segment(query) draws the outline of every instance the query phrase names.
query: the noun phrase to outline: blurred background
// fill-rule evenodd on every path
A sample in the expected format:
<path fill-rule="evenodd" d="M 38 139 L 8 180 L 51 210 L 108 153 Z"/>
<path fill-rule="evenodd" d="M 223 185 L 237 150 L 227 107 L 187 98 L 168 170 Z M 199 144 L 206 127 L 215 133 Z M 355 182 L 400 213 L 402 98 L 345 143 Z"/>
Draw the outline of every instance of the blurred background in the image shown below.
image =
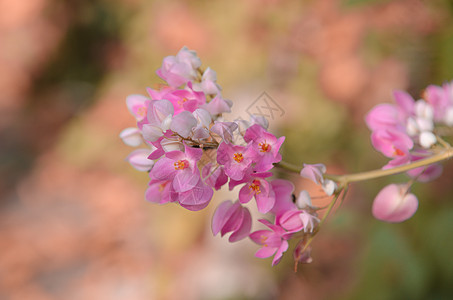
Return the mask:
<path fill-rule="evenodd" d="M 257 246 L 247 239 L 234 245 L 210 233 L 210 218 L 216 204 L 235 195 L 222 190 L 204 211 L 193 213 L 175 205 L 159 206 L 143 200 L 149 176 L 130 167 L 124 159 L 131 150 L 118 137 L 120 130 L 136 125 L 125 104 L 127 94 L 146 94 L 145 88 L 161 82 L 155 73 L 165 55 L 175 55 L 184 44 L 197 52 L 205 66 L 215 70 L 225 98 L 233 100 L 233 116 L 241 116 L 265 92 L 283 111 L 270 119 L 272 132 L 286 136 L 283 158 L 295 164 L 324 162 L 330 173 L 349 173 L 380 168 L 387 160 L 372 149 L 364 119 L 365 113 L 377 103 L 392 102 L 392 90 L 405 89 L 418 98 L 428 83 L 440 84 L 453 79 L 453 3 L 448 0 L 245 0 L 241 1 L 47 0 L 10 1 L 0 0 L 0 277 L 0 299 L 10 300 L 79 299 L 453 299 L 453 212 L 452 165 L 446 165 L 442 177 L 432 183 L 415 185 L 414 190 L 420 201 L 419 210 L 413 218 L 401 224 L 386 224 L 371 217 L 371 202 L 381 187 L 392 181 L 402 182 L 407 179 L 404 175 L 354 185 L 345 201 L 329 220 L 313 242 L 313 264 L 300 266 L 295 274 L 290 250 L 278 266 L 272 268 L 270 259 L 254 258 Z M 312 188 L 292 177 L 299 190 Z"/>

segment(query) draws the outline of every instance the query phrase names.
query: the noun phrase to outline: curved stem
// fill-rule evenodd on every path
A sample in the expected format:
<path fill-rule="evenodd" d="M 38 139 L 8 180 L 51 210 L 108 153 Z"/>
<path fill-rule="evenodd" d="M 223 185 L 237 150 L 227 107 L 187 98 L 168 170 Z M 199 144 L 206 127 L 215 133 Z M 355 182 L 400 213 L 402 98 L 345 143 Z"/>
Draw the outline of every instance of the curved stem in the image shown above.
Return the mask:
<path fill-rule="evenodd" d="M 443 151 L 433 155 L 424 159 L 418 160 L 405 165 L 399 166 L 389 169 L 381 169 L 357 173 L 353 174 L 339 175 L 325 174 L 324 177 L 339 183 L 340 187 L 346 187 L 349 183 L 373 179 L 396 174 L 400 173 L 416 168 L 426 166 L 449 159 L 453 157 L 453 147 L 448 147 Z M 296 166 L 284 161 L 281 161 L 274 166 L 288 170 L 292 172 L 299 173 L 303 168 Z"/>
<path fill-rule="evenodd" d="M 344 175 L 333 175 L 327 174 L 323 177 L 333 180 L 337 182 L 343 186 L 347 185 L 348 183 L 373 179 L 396 174 L 400 173 L 416 168 L 426 166 L 449 159 L 453 157 L 453 148 L 451 148 L 427 158 L 415 161 L 411 163 L 389 169 L 381 169 L 370 171 Z"/>

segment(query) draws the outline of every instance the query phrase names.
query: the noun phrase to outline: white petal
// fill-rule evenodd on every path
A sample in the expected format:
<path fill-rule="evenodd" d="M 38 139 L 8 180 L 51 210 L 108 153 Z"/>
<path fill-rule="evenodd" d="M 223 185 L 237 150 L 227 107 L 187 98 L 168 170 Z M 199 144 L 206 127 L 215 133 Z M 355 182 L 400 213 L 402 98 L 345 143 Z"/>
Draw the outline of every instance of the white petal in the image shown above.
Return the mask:
<path fill-rule="evenodd" d="M 299 196 L 296 201 L 296 206 L 300 209 L 305 209 L 312 206 L 311 198 L 308 192 L 309 191 L 304 190 L 300 192 Z"/>
<path fill-rule="evenodd" d="M 124 129 L 120 134 L 120 137 L 126 145 L 135 147 L 139 146 L 142 142 L 142 136 L 139 129 L 137 128 L 132 127 Z"/>
<path fill-rule="evenodd" d="M 330 196 L 331 195 L 335 192 L 337 186 L 336 185 L 334 181 L 327 179 L 326 178 L 322 184 L 322 187 L 325 193 Z"/>
<path fill-rule="evenodd" d="M 421 133 L 419 139 L 420 145 L 424 148 L 429 148 L 437 142 L 437 138 L 436 137 L 433 133 L 428 131 L 425 131 Z"/>

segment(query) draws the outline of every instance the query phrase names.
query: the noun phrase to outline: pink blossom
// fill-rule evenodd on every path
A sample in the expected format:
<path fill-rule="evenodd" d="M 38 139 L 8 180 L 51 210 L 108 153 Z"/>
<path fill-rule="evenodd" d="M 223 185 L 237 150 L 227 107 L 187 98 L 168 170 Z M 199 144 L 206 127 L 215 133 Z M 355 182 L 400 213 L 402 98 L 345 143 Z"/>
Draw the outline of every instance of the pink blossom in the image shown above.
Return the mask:
<path fill-rule="evenodd" d="M 292 233 L 287 233 L 281 226 L 275 225 L 264 219 L 258 220 L 272 230 L 261 230 L 253 232 L 249 236 L 254 242 L 262 246 L 256 253 L 255 256 L 261 258 L 266 258 L 274 255 L 272 262 L 273 266 L 279 263 L 281 259 L 283 254 L 288 248 L 288 244 L 287 240 L 291 237 Z"/>
<path fill-rule="evenodd" d="M 234 202 L 228 200 L 220 204 L 217 208 L 213 216 L 212 221 L 212 231 L 214 236 L 220 232 L 222 237 L 229 232 L 233 232 L 229 238 L 229 242 L 235 242 L 240 240 L 248 236 L 250 232 L 251 228 L 251 215 L 248 209 L 241 206 L 239 202 L 232 203 Z"/>
<path fill-rule="evenodd" d="M 148 104 L 151 100 L 145 96 L 139 95 L 133 94 L 135 95 L 129 95 L 126 99 L 126 103 L 129 110 L 134 117 L 135 117 L 137 121 L 141 121 L 146 118 L 147 114 L 147 108 Z"/>
<path fill-rule="evenodd" d="M 254 169 L 258 172 L 263 172 L 269 170 L 273 167 L 273 163 L 279 162 L 282 158 L 279 152 L 281 146 L 285 139 L 285 137 L 281 137 L 277 139 L 275 136 L 265 130 L 258 124 L 254 124 L 245 131 L 244 139 L 247 143 L 251 142 L 254 155 L 253 154 L 253 159 L 256 164 Z"/>
<path fill-rule="evenodd" d="M 413 142 L 411 138 L 404 133 L 399 131 L 388 129 L 380 129 L 372 132 L 371 138 L 372 144 L 374 148 L 382 153 L 386 156 L 392 158 L 404 156 L 408 154 L 409 150 L 411 150 L 413 146 Z"/>
<path fill-rule="evenodd" d="M 325 165 L 321 164 L 304 164 L 304 166 L 300 173 L 301 176 L 303 177 L 311 180 L 317 184 L 321 184 L 322 187 L 325 193 L 329 196 L 333 194 L 337 188 L 337 186 L 335 182 L 329 179 L 325 179 L 322 175 L 326 172 L 326 168 Z"/>
<path fill-rule="evenodd" d="M 326 168 L 324 164 L 305 164 L 304 162 L 303 166 L 304 166 L 300 173 L 301 176 L 310 180 L 311 180 L 317 184 L 321 184 L 324 180 L 323 175 L 326 171 Z"/>
<path fill-rule="evenodd" d="M 177 87 L 182 85 L 191 80 L 197 79 L 196 69 L 201 66 L 201 62 L 194 51 L 188 50 L 187 47 L 183 47 L 176 56 L 168 56 L 164 58 L 162 64 L 161 68 L 156 71 L 157 75 L 163 79 L 168 82 L 169 85 L 173 87 Z"/>
<path fill-rule="evenodd" d="M 196 165 L 198 160 L 200 160 L 202 153 L 201 149 L 192 148 L 186 145 L 185 148 L 185 152 L 177 151 L 173 151 L 165 153 L 165 157 L 163 157 L 156 162 L 154 167 L 151 171 L 150 175 L 157 180 L 172 180 L 172 185 L 176 192 L 185 192 L 195 187 L 200 180 L 200 175 Z"/>
<path fill-rule="evenodd" d="M 163 204 L 168 203 L 173 201 L 171 198 L 170 192 L 171 186 L 171 181 L 169 180 L 158 180 L 152 179 L 149 183 L 148 189 L 146 190 L 145 195 L 145 199 L 149 201 L 154 203 Z"/>
<path fill-rule="evenodd" d="M 217 150 L 217 162 L 222 165 L 224 165 L 225 173 L 231 178 L 238 181 L 242 180 L 247 171 L 251 168 L 252 161 L 250 148 L 242 146 L 236 146 L 222 142 Z"/>
<path fill-rule="evenodd" d="M 248 175 L 243 179 L 248 181 L 239 191 L 239 201 L 242 203 L 246 203 L 250 201 L 254 197 L 255 197 L 257 204 L 258 211 L 262 213 L 266 213 L 270 211 L 273 207 L 275 203 L 275 194 L 270 183 L 266 180 L 264 178 L 269 176 L 273 173 L 252 173 L 254 174 Z"/>
<path fill-rule="evenodd" d="M 303 230 L 306 232 L 313 232 L 316 226 L 320 221 L 318 218 L 313 206 L 312 206 L 310 197 L 307 191 L 301 191 L 296 201 L 297 206 L 291 209 L 284 212 L 276 217 L 276 224 L 280 226 L 289 232 L 295 233 Z"/>
<path fill-rule="evenodd" d="M 405 221 L 414 215 L 418 207 L 418 201 L 415 195 L 408 192 L 408 185 L 404 184 L 390 184 L 382 189 L 375 198 L 372 207 L 372 213 L 375 218 L 383 221 L 395 223 Z"/>

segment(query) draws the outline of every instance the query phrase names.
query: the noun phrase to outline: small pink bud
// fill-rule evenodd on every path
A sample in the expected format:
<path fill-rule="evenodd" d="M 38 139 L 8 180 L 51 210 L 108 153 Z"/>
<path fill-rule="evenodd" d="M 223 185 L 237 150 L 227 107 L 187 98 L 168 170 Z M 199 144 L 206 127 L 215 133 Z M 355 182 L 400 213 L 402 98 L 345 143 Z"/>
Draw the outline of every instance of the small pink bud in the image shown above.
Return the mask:
<path fill-rule="evenodd" d="M 414 194 L 408 193 L 408 188 L 406 184 L 390 184 L 382 189 L 375 198 L 372 207 L 372 213 L 375 218 L 384 221 L 394 223 L 402 222 L 412 217 L 415 213 L 418 207 L 418 202 L 417 198 Z"/>

